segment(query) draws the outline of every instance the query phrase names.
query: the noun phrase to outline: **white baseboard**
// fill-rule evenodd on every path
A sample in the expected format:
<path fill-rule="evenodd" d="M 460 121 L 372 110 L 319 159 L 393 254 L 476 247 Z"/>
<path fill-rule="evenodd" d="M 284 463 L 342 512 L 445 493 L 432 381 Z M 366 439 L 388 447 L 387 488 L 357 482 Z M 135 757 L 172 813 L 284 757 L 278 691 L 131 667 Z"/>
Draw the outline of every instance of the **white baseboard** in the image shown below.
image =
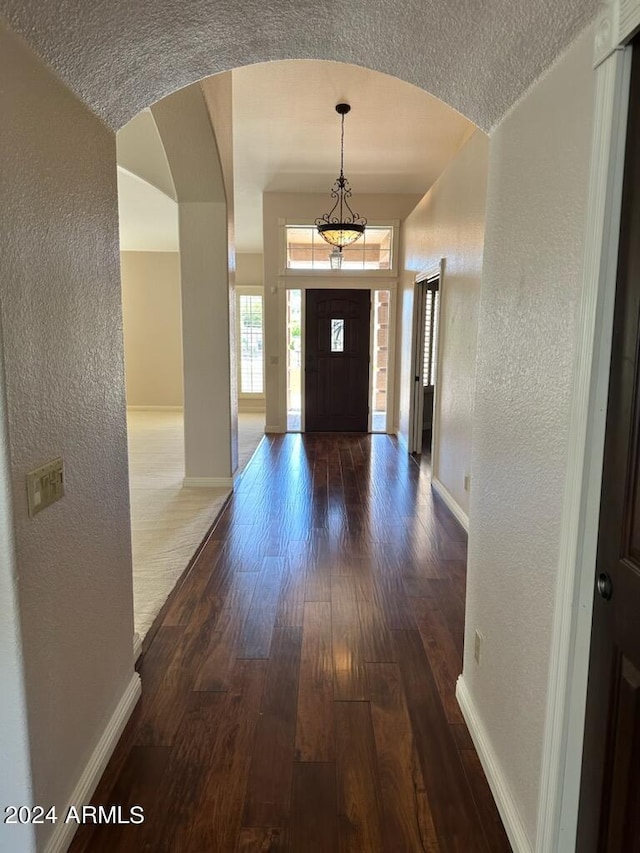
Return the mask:
<path fill-rule="evenodd" d="M 188 488 L 225 488 L 229 489 L 233 488 L 234 482 L 234 477 L 185 477 L 183 480 L 183 487 Z"/>
<path fill-rule="evenodd" d="M 275 433 L 277 434 L 286 432 L 286 429 L 283 429 L 281 425 L 273 425 L 265 424 L 265 434 L 271 433 Z"/>
<path fill-rule="evenodd" d="M 121 698 L 75 788 L 65 810 L 72 806 L 78 807 L 88 804 L 93 794 L 131 714 L 141 694 L 141 682 L 139 674 L 135 671 Z M 45 853 L 63 853 L 67 850 L 78 827 L 76 822 L 65 823 L 59 819 L 45 849 Z"/>
<path fill-rule="evenodd" d="M 456 685 L 456 697 L 474 744 L 514 853 L 533 853 L 533 849 L 528 839 L 524 825 L 493 750 L 489 739 L 480 721 L 462 675 L 460 675 Z"/>
<path fill-rule="evenodd" d="M 431 485 L 433 489 L 443 501 L 467 533 L 469 530 L 469 518 L 451 494 L 441 482 L 437 478 L 432 478 Z"/>
<path fill-rule="evenodd" d="M 165 406 L 155 405 L 145 406 L 131 405 L 126 407 L 128 411 L 142 412 L 147 411 L 153 411 L 170 412 L 168 411 L 183 412 L 183 406 Z"/>
<path fill-rule="evenodd" d="M 139 634 L 136 632 L 133 639 L 133 653 L 134 667 L 142 652 L 142 640 Z"/>

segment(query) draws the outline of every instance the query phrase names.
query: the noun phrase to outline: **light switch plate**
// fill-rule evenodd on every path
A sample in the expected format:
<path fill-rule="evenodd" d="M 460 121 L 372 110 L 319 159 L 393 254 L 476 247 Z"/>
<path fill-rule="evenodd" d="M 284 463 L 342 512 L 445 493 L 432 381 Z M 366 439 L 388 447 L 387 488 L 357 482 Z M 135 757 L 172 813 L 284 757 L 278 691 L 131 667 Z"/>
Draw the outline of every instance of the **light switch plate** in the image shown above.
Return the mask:
<path fill-rule="evenodd" d="M 27 473 L 27 491 L 29 516 L 33 517 L 39 512 L 64 496 L 64 484 L 63 461 L 62 457 L 58 457 L 45 465 Z"/>

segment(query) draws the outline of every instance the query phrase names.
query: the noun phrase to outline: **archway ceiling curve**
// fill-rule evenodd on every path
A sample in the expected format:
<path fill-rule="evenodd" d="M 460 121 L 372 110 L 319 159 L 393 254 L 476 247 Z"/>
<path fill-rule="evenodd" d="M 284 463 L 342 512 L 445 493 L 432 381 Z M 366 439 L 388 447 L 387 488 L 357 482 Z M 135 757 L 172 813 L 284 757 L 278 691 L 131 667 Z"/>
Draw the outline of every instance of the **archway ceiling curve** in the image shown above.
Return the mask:
<path fill-rule="evenodd" d="M 350 3 L 313 3 L 308 0 L 153 0 L 99 2 L 85 0 L 0 0 L 0 13 L 81 99 L 115 130 L 140 111 L 175 90 L 218 72 L 258 62 L 285 59 L 325 59 L 360 65 L 392 75 L 423 88 L 454 108 L 484 130 L 490 130 L 525 90 L 587 24 L 597 12 L 598 0 L 387 0 L 354 0 Z"/>

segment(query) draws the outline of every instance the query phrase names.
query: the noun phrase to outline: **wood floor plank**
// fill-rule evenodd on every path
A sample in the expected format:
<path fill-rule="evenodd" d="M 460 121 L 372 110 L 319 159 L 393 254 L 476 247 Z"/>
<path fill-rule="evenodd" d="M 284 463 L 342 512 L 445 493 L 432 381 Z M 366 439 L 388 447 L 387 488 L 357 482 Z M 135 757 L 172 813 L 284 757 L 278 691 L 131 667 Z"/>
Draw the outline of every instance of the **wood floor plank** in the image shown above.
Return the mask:
<path fill-rule="evenodd" d="M 150 813 L 136 836 L 140 850 L 150 850 L 167 853 L 187 850 L 192 821 L 196 819 L 195 804 L 202 789 L 208 773 L 211 745 L 223 720 L 226 697 L 222 694 L 189 694 L 186 710 L 178 729 L 168 763 L 163 774 L 156 779 L 154 793 L 154 811 Z"/>
<path fill-rule="evenodd" d="M 305 607 L 298 696 L 295 756 L 297 761 L 312 762 L 326 762 L 335 760 L 335 733 L 333 681 L 333 665 L 331 627 L 331 604 L 324 602 L 306 602 Z"/>
<path fill-rule="evenodd" d="M 241 821 L 255 731 L 264 690 L 266 663 L 260 660 L 245 660 L 237 662 L 233 672 L 229 691 L 225 697 L 222 717 L 214 735 L 208 739 L 208 773 L 198 796 L 193 798 L 191 830 L 185 850 L 189 853 L 200 853 L 211 850 L 234 850 L 240 833 Z"/>
<path fill-rule="evenodd" d="M 293 562 L 287 559 L 287 565 L 283 575 L 281 589 L 276 614 L 275 627 L 303 627 L 304 609 L 306 585 L 306 568 L 300 561 Z"/>
<path fill-rule="evenodd" d="M 440 852 L 420 765 L 416 752 L 398 665 L 391 663 L 367 664 L 367 674 L 370 687 L 372 719 L 382 794 L 384 838 L 387 850 L 427 851 L 434 853 Z"/>
<path fill-rule="evenodd" d="M 262 563 L 262 568 L 256 586 L 252 603 L 247 616 L 239 646 L 238 653 L 238 658 L 268 658 L 270 650 L 273 630 L 276 618 L 285 565 L 285 560 L 279 557 L 264 557 Z"/>
<path fill-rule="evenodd" d="M 179 641 L 174 655 L 162 678 L 153 701 L 146 708 L 138 728 L 135 744 L 151 746 L 171 745 L 181 719 L 185 712 L 189 694 L 193 687 L 199 670 L 207 652 L 213 631 L 213 625 L 208 622 L 192 632 L 185 631 Z"/>
<path fill-rule="evenodd" d="M 109 794 L 94 796 L 91 805 L 109 807 L 114 805 L 121 806 L 122 815 L 128 818 L 132 806 L 142 807 L 145 822 L 157 821 L 161 813 L 155 789 L 157 779 L 162 778 L 168 764 L 171 750 L 167 747 L 132 747 L 121 769 L 115 784 Z M 142 825 L 136 824 L 121 829 L 112 825 L 95 826 L 87 823 L 79 827 L 70 849 L 74 853 L 111 853 L 114 849 L 114 827 L 119 836 L 118 849 L 124 853 L 137 853 L 141 848 Z"/>
<path fill-rule="evenodd" d="M 461 667 L 466 577 L 466 534 L 432 494 L 428 472 L 416 465 L 389 436 L 343 434 L 267 436 L 248 474 L 240 480 L 209 540 L 162 617 L 140 663 L 144 691 L 96 791 L 94 803 L 143 802 L 147 819 L 142 827 L 113 826 L 81 831 L 72 853 L 225 853 L 229 851 L 400 853 L 481 853 L 509 851 L 508 843 L 470 737 L 455 701 L 454 686 Z"/>
<path fill-rule="evenodd" d="M 380 785 L 369 702 L 346 702 L 338 701 L 336 705 L 336 762 L 338 809 L 338 850 L 342 853 L 382 853 L 384 849 Z"/>
<path fill-rule="evenodd" d="M 243 827 L 240 832 L 236 853 L 279 853 L 286 850 L 286 835 L 281 828 L 269 828 Z"/>
<path fill-rule="evenodd" d="M 233 585 L 233 593 L 228 596 L 227 605 L 217 618 L 214 629 L 211 634 L 207 650 L 194 682 L 194 689 L 200 691 L 227 691 L 229 684 L 229 679 L 237 656 L 243 629 L 253 598 L 257 579 L 254 573 L 236 573 Z"/>
<path fill-rule="evenodd" d="M 419 631 L 393 631 L 407 705 L 409 710 L 416 749 L 419 758 L 439 842 L 445 850 L 488 852 L 480 820 L 466 775 L 444 712 Z"/>
<path fill-rule="evenodd" d="M 512 848 L 505 835 L 504 829 L 495 802 L 492 796 L 478 756 L 474 748 L 465 749 L 460 752 L 464 767 L 481 817 L 483 830 L 491 853 L 511 853 Z"/>
<path fill-rule="evenodd" d="M 170 605 L 162 621 L 163 626 L 180 625 L 187 625 L 198 619 L 196 612 L 198 608 L 202 608 L 202 598 L 223 552 L 223 543 L 218 540 L 210 539 L 205 545 L 188 575 L 172 597 Z M 201 619 L 197 621 L 205 621 L 211 616 L 206 613 L 204 620 Z"/>
<path fill-rule="evenodd" d="M 305 602 L 331 602 L 331 568 L 330 563 L 315 557 L 308 568 L 306 575 Z"/>
<path fill-rule="evenodd" d="M 414 607 L 418 626 L 445 713 L 447 720 L 450 724 L 463 724 L 464 721 L 455 694 L 456 681 L 462 670 L 462 656 L 456 647 L 443 614 L 438 608 L 421 608 L 421 602 L 414 599 Z"/>
<path fill-rule="evenodd" d="M 296 726 L 296 716 L 302 635 L 301 628 L 275 628 L 272 650 L 267 672 L 267 681 L 256 732 L 244 808 L 243 826 L 286 826 L 290 800 Z"/>
<path fill-rule="evenodd" d="M 292 800 L 288 848 L 291 852 L 298 851 L 306 853 L 329 853 L 338 849 L 337 791 L 336 782 L 336 768 L 334 763 L 298 763 L 294 764 Z"/>
<path fill-rule="evenodd" d="M 153 644 L 143 656 L 139 665 L 139 670 L 142 680 L 142 695 L 133 712 L 99 783 L 94 794 L 96 802 L 107 802 L 111 791 L 116 784 L 131 750 L 135 746 L 140 725 L 153 706 L 166 671 L 176 651 L 181 638 L 184 634 L 184 626 L 160 627 L 154 638 Z"/>
<path fill-rule="evenodd" d="M 334 674 L 334 699 L 346 701 L 360 701 L 368 699 L 368 691 L 363 644 L 359 625 L 336 623 L 332 621 L 332 650 Z"/>

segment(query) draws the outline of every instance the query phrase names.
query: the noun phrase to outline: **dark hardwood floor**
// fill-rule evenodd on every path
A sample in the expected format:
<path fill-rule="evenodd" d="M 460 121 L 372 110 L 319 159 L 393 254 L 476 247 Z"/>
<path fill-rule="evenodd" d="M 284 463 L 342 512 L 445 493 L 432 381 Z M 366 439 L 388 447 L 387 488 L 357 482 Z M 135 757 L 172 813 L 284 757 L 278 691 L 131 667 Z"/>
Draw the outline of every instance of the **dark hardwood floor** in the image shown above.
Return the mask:
<path fill-rule="evenodd" d="M 95 794 L 94 804 L 144 807 L 145 821 L 142 825 L 81 827 L 71 848 L 74 853 L 288 851 L 292 853 L 443 851 L 498 853 L 511 850 L 454 695 L 456 677 L 461 672 L 465 589 L 466 536 L 443 504 L 432 494 L 426 473 L 386 435 L 290 435 L 265 438 L 197 561 L 173 599 L 140 665 L 144 693 Z"/>

